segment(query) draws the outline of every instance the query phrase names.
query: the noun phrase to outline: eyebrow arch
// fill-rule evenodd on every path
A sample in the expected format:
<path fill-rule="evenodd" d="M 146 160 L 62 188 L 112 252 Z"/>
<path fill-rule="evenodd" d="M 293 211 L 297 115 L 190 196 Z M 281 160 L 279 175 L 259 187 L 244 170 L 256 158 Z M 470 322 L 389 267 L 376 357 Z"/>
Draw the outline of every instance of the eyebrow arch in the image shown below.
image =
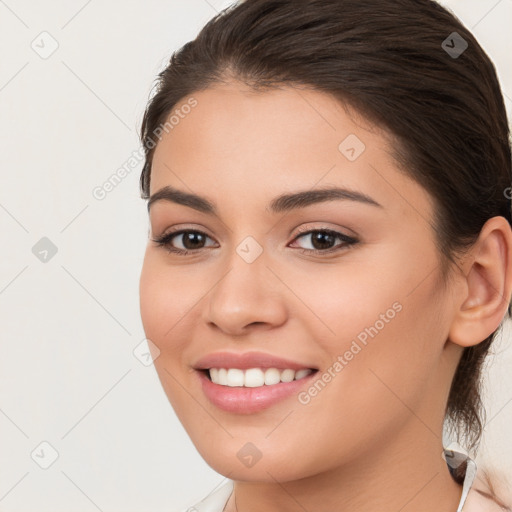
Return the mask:
<path fill-rule="evenodd" d="M 377 207 L 383 208 L 381 204 L 366 194 L 344 188 L 336 187 L 329 188 L 310 190 L 284 194 L 274 198 L 269 205 L 271 213 L 279 213 L 305 207 L 317 203 L 335 200 L 344 200 L 353 201 Z M 149 199 L 147 207 L 149 213 L 150 207 L 155 202 L 164 200 L 192 208 L 200 212 L 216 216 L 219 216 L 217 208 L 214 203 L 203 197 L 192 193 L 181 191 L 170 186 L 165 186 L 153 194 Z"/>

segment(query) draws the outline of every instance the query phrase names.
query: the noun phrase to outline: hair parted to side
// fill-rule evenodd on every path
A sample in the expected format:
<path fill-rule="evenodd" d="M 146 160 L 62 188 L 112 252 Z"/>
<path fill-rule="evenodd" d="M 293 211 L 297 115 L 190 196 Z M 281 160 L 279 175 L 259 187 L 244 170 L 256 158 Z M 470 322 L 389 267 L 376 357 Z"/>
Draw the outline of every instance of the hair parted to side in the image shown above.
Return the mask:
<path fill-rule="evenodd" d="M 452 13 L 432 0 L 245 0 L 229 7 L 210 20 L 196 37 L 172 55 L 169 64 L 158 76 L 156 90 L 144 113 L 140 134 L 146 157 L 140 180 L 141 196 L 148 199 L 153 154 L 164 124 L 177 104 L 194 93 L 213 85 L 236 79 L 258 91 L 285 86 L 304 86 L 332 95 L 390 133 L 394 140 L 394 156 L 400 169 L 430 192 L 436 206 L 434 227 L 444 279 L 455 266 L 455 256 L 475 242 L 484 223 L 491 217 L 503 215 L 512 225 L 509 190 L 512 185 L 510 135 L 503 98 L 494 65 L 473 36 Z M 477 345 L 465 348 L 453 380 L 446 408 L 447 425 L 455 431 L 458 441 L 470 451 L 478 447 L 485 420 L 480 391 L 482 364 L 499 329 Z M 455 31 L 468 43 L 467 49 L 455 59 L 443 49 L 442 42 Z"/>

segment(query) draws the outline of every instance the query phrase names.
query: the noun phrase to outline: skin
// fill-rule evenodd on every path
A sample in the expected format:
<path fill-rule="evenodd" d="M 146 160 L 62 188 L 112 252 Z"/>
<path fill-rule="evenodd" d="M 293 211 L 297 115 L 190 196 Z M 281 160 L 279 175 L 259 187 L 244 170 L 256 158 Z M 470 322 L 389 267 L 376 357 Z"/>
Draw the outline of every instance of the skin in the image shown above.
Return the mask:
<path fill-rule="evenodd" d="M 511 295 L 512 235 L 505 218 L 489 219 L 472 251 L 460 260 L 451 280 L 443 284 L 431 221 L 434 204 L 425 190 L 401 171 L 392 157 L 392 141 L 387 134 L 325 93 L 291 87 L 256 93 L 234 80 L 193 94 L 198 104 L 160 140 L 154 153 L 150 195 L 167 185 L 207 198 L 218 207 L 219 218 L 170 201 L 156 201 L 150 207 L 150 234 L 140 280 L 141 315 L 146 335 L 160 351 L 154 363 L 165 392 L 199 453 L 213 469 L 236 482 L 225 511 L 240 511 L 416 511 L 455 511 L 463 489 L 454 482 L 441 455 L 444 411 L 450 384 L 464 346 L 478 343 L 499 326 Z M 402 308 L 307 405 L 301 404 L 295 395 L 263 411 L 249 415 L 224 412 L 210 403 L 203 393 L 193 365 L 198 358 L 216 351 L 246 352 L 253 349 L 300 361 L 320 369 L 318 377 L 349 349 L 353 340 L 398 301 Z M 367 194 L 382 207 L 346 200 L 333 200 L 278 214 L 270 213 L 269 202 L 280 194 L 333 186 L 343 187 Z M 187 256 L 172 254 L 151 240 L 173 228 L 199 229 L 208 235 L 201 249 L 191 249 Z M 301 249 L 316 249 L 311 234 L 299 237 L 298 228 L 329 229 L 358 238 L 352 247 L 335 238 L 329 247 L 338 246 L 338 252 L 302 254 Z M 351 133 L 365 143 L 365 151 L 352 162 L 337 147 Z M 252 264 L 241 258 L 235 248 L 249 235 L 264 249 Z M 263 456 L 254 466 L 246 467 L 236 454 L 248 441 L 255 445 Z M 173 247 L 184 248 L 182 235 L 173 238 Z"/>

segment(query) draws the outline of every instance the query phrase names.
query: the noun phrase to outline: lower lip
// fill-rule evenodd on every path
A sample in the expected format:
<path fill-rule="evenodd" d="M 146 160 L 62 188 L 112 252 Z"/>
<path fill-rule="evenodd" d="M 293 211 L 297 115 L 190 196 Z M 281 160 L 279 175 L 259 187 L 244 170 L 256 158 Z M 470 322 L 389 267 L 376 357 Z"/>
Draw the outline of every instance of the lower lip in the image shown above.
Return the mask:
<path fill-rule="evenodd" d="M 268 408 L 277 403 L 299 392 L 301 388 L 308 384 L 313 377 L 318 372 L 314 372 L 307 376 L 300 379 L 285 383 L 280 383 L 272 385 L 266 385 L 258 387 L 233 387 L 216 384 L 211 381 L 202 371 L 198 371 L 203 391 L 208 399 L 216 406 L 225 411 L 234 413 L 245 414 L 250 414 L 258 412 Z"/>

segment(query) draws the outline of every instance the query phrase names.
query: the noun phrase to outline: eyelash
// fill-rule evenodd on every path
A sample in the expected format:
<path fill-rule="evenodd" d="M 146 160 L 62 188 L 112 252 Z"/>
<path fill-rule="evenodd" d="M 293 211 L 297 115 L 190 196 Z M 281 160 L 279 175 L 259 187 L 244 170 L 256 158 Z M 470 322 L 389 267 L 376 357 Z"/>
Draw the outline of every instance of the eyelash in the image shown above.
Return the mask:
<path fill-rule="evenodd" d="M 298 248 L 304 254 L 309 254 L 314 253 L 319 254 L 329 254 L 340 250 L 345 247 L 353 246 L 359 242 L 357 239 L 330 229 L 313 229 L 300 231 L 294 240 L 310 234 L 319 232 L 335 236 L 336 238 L 341 239 L 344 243 L 329 249 L 310 249 Z M 170 245 L 173 238 L 179 235 L 187 233 L 197 233 L 209 238 L 210 238 L 207 234 L 199 230 L 187 229 L 182 230 L 177 230 L 152 239 L 159 247 L 163 247 L 170 253 L 184 256 L 192 252 L 199 252 L 207 247 L 191 250 L 185 250 L 176 248 Z"/>

